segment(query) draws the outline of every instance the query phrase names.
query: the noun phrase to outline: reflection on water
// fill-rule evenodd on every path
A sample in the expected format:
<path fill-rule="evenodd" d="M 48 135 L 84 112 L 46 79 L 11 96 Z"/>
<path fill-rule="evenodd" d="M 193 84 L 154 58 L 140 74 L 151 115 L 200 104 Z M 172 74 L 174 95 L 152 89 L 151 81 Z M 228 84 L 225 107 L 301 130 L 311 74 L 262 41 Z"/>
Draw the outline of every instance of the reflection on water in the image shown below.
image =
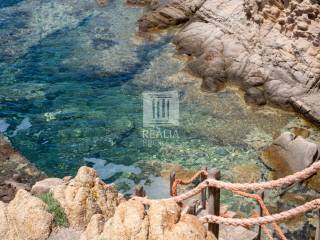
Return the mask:
<path fill-rule="evenodd" d="M 71 175 L 83 164 L 95 167 L 102 178 L 108 182 L 115 181 L 123 192 L 129 192 L 136 183 L 144 184 L 149 195 L 156 197 L 166 196 L 169 191 L 161 185 L 168 184 L 166 180 L 150 173 L 147 177 L 143 166 L 137 167 L 136 163 L 155 161 L 177 163 L 189 168 L 197 169 L 205 165 L 222 169 L 224 178 L 232 179 L 232 167 L 241 164 L 256 164 L 260 148 L 272 141 L 272 137 L 280 132 L 291 122 L 298 120 L 292 114 L 268 109 L 250 109 L 242 102 L 242 98 L 231 88 L 217 94 L 199 93 L 200 80 L 181 71 L 184 67 L 184 62 L 173 57 L 175 51 L 174 46 L 170 44 L 170 35 L 151 42 L 135 38 L 136 22 L 142 12 L 142 8 L 128 8 L 123 1 L 110 1 L 106 7 L 98 7 L 95 1 L 76 0 L 25 0 L 23 1 L 8 1 L 6 5 L 0 5 L 0 80 L 0 131 L 10 136 L 15 146 L 41 169 L 50 175 L 59 176 Z M 174 90 L 178 90 L 180 97 L 180 126 L 173 129 L 178 133 L 176 137 L 168 139 L 155 139 L 151 146 L 143 144 L 142 127 L 142 100 L 141 95 L 143 91 Z"/>

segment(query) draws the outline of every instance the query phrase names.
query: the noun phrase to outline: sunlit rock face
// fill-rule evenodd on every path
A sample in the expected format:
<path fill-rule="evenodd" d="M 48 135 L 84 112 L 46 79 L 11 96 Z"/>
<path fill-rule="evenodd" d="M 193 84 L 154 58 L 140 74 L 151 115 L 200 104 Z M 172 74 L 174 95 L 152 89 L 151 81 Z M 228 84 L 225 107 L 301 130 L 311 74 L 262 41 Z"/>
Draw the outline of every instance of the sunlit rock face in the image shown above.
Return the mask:
<path fill-rule="evenodd" d="M 256 23 L 261 24 L 269 20 L 280 25 L 284 35 L 291 37 L 293 36 L 297 37 L 306 38 L 310 41 L 317 47 L 319 47 L 319 36 L 320 30 L 319 25 L 320 17 L 319 13 L 320 13 L 319 5 L 315 1 L 311 0 L 289 0 L 281 1 L 283 0 L 269 1 L 271 0 L 259 1 L 245 0 L 245 6 L 246 12 L 248 17 L 254 20 Z"/>
<path fill-rule="evenodd" d="M 207 91 L 218 91 L 223 88 L 226 81 L 231 81 L 240 85 L 246 91 L 246 101 L 260 105 L 268 101 L 283 107 L 293 107 L 314 122 L 319 124 L 319 108 L 318 104 L 320 96 L 319 91 L 320 58 L 319 37 L 320 32 L 319 17 L 319 4 L 308 0 L 302 1 L 239 1 L 207 0 L 200 4 L 196 1 L 192 7 L 197 11 L 191 12 L 193 16 L 188 23 L 176 36 L 175 41 L 181 53 L 185 53 L 196 57 L 189 64 L 192 71 L 203 78 L 202 88 Z M 186 3 L 180 3 L 176 1 L 168 1 L 165 5 L 145 14 L 140 20 L 140 31 L 146 31 L 156 28 L 162 28 L 165 21 L 169 25 L 177 25 L 182 16 L 190 14 Z M 173 14 L 177 8 L 184 14 Z M 167 11 L 171 14 L 162 14 Z"/>
<path fill-rule="evenodd" d="M 52 190 L 54 198 L 56 198 L 65 211 L 69 222 L 71 226 L 77 229 L 84 229 L 89 222 L 92 216 L 96 214 L 102 214 L 107 219 L 113 216 L 116 206 L 119 204 L 120 198 L 117 191 L 113 185 L 108 185 L 102 182 L 97 176 L 95 170 L 87 167 L 81 167 L 74 179 L 72 179 L 67 183 L 56 187 Z"/>
<path fill-rule="evenodd" d="M 169 1 L 168 5 L 166 1 L 161 1 L 157 0 L 157 4 L 153 3 L 151 4 L 154 6 L 155 10 L 143 16 L 139 21 L 139 27 L 141 31 L 146 31 L 153 28 L 165 28 L 171 26 L 180 24 L 188 21 L 199 8 L 206 0 L 185 0 L 187 1 L 179 0 Z"/>
<path fill-rule="evenodd" d="M 46 178 L 46 179 L 39 181 L 34 184 L 31 189 L 31 193 L 34 195 L 39 196 L 46 193 L 50 192 L 51 189 L 58 186 L 59 185 L 61 185 L 65 182 L 61 179 L 57 178 Z"/>
<path fill-rule="evenodd" d="M 0 230 L 0 235 L 1 239 L 6 240 L 44 240 L 48 239 L 52 229 L 53 223 L 53 218 L 52 214 L 48 213 L 46 204 L 36 197 L 30 196 L 32 195 L 24 190 L 19 190 L 16 195 L 14 199 L 7 205 L 0 202 L 0 221 L 1 225 Z"/>
<path fill-rule="evenodd" d="M 158 202 L 151 205 L 149 210 L 145 211 L 143 204 L 137 201 L 130 200 L 119 205 L 116 210 L 115 215 L 105 223 L 103 230 L 97 231 L 98 229 L 93 227 L 95 222 L 96 224 L 100 216 L 93 216 L 88 228 L 86 230 L 81 236 L 81 240 L 96 240 L 100 239 L 117 240 L 131 240 L 135 239 L 140 240 L 191 240 L 195 239 L 202 240 L 212 240 L 216 238 L 208 231 L 195 216 L 187 215 L 181 215 L 181 209 L 175 202 L 171 201 L 167 202 L 163 201 Z"/>

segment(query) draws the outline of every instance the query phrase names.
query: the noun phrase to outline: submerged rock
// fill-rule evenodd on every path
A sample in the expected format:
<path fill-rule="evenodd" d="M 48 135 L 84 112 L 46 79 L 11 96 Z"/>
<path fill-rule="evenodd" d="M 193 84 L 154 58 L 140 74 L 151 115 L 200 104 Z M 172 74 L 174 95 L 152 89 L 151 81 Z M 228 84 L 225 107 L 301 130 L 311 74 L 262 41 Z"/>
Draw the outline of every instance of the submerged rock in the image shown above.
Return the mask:
<path fill-rule="evenodd" d="M 261 178 L 262 174 L 261 169 L 257 164 L 252 163 L 248 163 L 248 164 L 237 165 L 232 168 L 231 170 L 231 174 L 233 181 L 234 182 L 251 183 L 255 182 L 259 182 Z"/>
<path fill-rule="evenodd" d="M 260 89 L 255 87 L 250 87 L 252 88 L 247 89 L 244 98 L 247 103 L 251 103 L 257 105 L 265 105 L 266 103 L 266 101 L 263 90 Z"/>
<path fill-rule="evenodd" d="M 301 137 L 302 136 L 297 136 L 292 133 L 288 132 L 284 133 L 275 140 L 272 145 L 271 145 L 264 150 L 262 154 L 262 160 L 274 170 L 274 177 L 277 178 L 285 176 L 304 169 L 310 166 L 314 162 L 320 160 L 320 146 Z"/>
<path fill-rule="evenodd" d="M 96 1 L 99 6 L 103 6 L 107 5 L 108 1 L 109 0 L 96 0 Z"/>

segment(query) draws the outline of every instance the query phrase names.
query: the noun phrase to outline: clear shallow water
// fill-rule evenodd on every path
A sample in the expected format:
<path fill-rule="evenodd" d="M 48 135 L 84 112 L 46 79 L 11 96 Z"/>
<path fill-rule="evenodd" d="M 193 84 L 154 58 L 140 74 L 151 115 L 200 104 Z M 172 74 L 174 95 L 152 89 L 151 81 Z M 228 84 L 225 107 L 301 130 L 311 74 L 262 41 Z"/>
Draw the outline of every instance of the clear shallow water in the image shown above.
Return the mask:
<path fill-rule="evenodd" d="M 73 175 L 80 166 L 87 165 L 95 167 L 102 178 L 109 183 L 115 181 L 123 192 L 129 192 L 136 183 L 148 183 L 146 188 L 151 197 L 162 197 L 168 195 L 168 190 L 161 187 L 168 182 L 160 176 L 159 170 L 152 172 L 146 170 L 149 162 L 176 163 L 189 168 L 197 169 L 205 165 L 222 169 L 224 177 L 232 179 L 233 175 L 230 169 L 239 164 L 257 163 L 260 148 L 272 141 L 272 137 L 294 121 L 299 121 L 292 114 L 267 109 L 250 109 L 242 102 L 242 98 L 231 89 L 215 94 L 206 94 L 199 91 L 200 80 L 179 71 L 184 68 L 184 61 L 174 58 L 175 49 L 170 43 L 171 34 L 153 41 L 145 41 L 135 37 L 136 23 L 143 9 L 128 7 L 121 1 L 111 0 L 106 7 L 98 7 L 95 1 L 81 0 L 45 0 L 41 1 L 24 0 L 22 1 L 8 1 L 0 6 L 0 130 L 10 137 L 16 147 L 31 161 L 51 176 Z M 148 90 L 173 90 L 178 90 L 180 95 L 180 126 L 173 129 L 178 132 L 178 137 L 167 139 L 156 139 L 151 146 L 145 146 L 142 134 L 142 92 Z"/>

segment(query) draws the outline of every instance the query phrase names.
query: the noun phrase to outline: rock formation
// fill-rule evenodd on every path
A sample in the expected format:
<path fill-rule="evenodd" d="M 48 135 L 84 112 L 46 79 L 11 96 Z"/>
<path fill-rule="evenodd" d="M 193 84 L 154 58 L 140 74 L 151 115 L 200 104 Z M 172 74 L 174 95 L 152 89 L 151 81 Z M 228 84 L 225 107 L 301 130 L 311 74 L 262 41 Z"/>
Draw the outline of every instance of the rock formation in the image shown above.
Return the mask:
<path fill-rule="evenodd" d="M 107 219 L 113 216 L 116 207 L 119 203 L 121 199 L 114 185 L 108 185 L 103 182 L 97 176 L 95 170 L 87 167 L 81 167 L 78 172 L 75 178 L 64 184 L 56 186 L 52 191 L 55 198 L 65 210 L 70 226 L 80 230 L 85 228 L 94 214 L 102 214 Z"/>
<path fill-rule="evenodd" d="M 162 2 L 154 9 L 146 12 L 139 22 L 140 31 L 144 32 L 152 30 L 185 23 L 182 28 L 177 34 L 174 41 L 180 53 L 185 53 L 194 57 L 189 63 L 190 69 L 196 74 L 203 78 L 202 88 L 207 91 L 220 91 L 227 81 L 237 84 L 245 91 L 245 98 L 248 102 L 260 105 L 268 102 L 286 108 L 293 108 L 315 123 L 320 125 L 320 42 L 320 9 L 319 2 L 310 0 L 232 0 L 228 1 L 222 0 L 213 0 L 191 1 L 168 0 Z"/>
<path fill-rule="evenodd" d="M 53 188 L 48 186 L 38 189 L 48 191 L 48 187 L 64 209 L 70 224 L 69 228 L 56 228 L 52 214 L 48 212 L 48 207 L 40 198 L 33 196 L 28 192 L 24 190 L 19 190 L 13 200 L 8 204 L 4 203 L 0 201 L 0 240 L 30 240 L 61 239 L 67 236 L 71 239 L 78 239 L 81 232 L 80 240 L 100 240 L 104 239 L 113 240 L 195 240 L 211 240 L 215 239 L 212 233 L 208 232 L 204 225 L 199 221 L 197 217 L 182 213 L 181 208 L 173 201 L 161 201 L 153 203 L 148 210 L 140 201 L 131 200 L 127 201 L 118 194 L 114 186 L 103 183 L 96 175 L 95 170 L 87 167 L 81 167 L 78 172 L 75 178 L 58 185 Z M 32 189 L 36 189 L 44 183 L 52 180 L 43 181 L 35 185 Z M 36 190 L 36 194 L 41 193 Z"/>
<path fill-rule="evenodd" d="M 101 214 L 97 214 L 93 215 L 89 223 L 86 228 L 86 229 L 82 234 L 80 238 L 80 240 L 93 240 L 99 236 L 102 233 L 105 221 L 104 216 Z"/>
<path fill-rule="evenodd" d="M 97 4 L 100 6 L 106 6 L 108 2 L 107 0 L 96 0 Z"/>
<path fill-rule="evenodd" d="M 24 190 L 19 190 L 16 195 L 14 199 L 7 205 L 1 202 L 0 203 L 0 239 L 7 240 L 43 240 L 48 239 L 49 235 L 50 235 L 53 221 L 53 216 L 47 212 L 47 208 L 46 204 L 39 199 L 33 196 L 29 193 Z"/>
<path fill-rule="evenodd" d="M 168 202 L 163 201 L 152 204 L 147 211 L 141 202 L 130 200 L 119 205 L 115 212 L 115 215 L 105 223 L 103 230 L 101 228 L 102 216 L 97 215 L 93 216 L 91 221 L 86 230 L 81 236 L 81 240 L 96 240 L 100 239 L 117 240 L 181 240 L 207 240 L 215 239 L 213 235 L 201 224 L 197 217 L 186 214 L 182 215 L 181 213 L 181 209 L 174 201 Z"/>
<path fill-rule="evenodd" d="M 42 194 L 44 194 L 50 192 L 51 188 L 52 190 L 53 188 L 63 184 L 64 182 L 62 179 L 58 178 L 46 178 L 46 179 L 36 182 L 32 187 L 31 192 L 33 195 L 37 195 L 38 196 Z"/>
<path fill-rule="evenodd" d="M 262 160 L 268 165 L 275 170 L 275 178 L 283 177 L 291 174 L 295 172 L 300 171 L 310 166 L 314 162 L 320 160 L 320 145 L 308 141 L 301 136 L 297 136 L 291 133 L 288 132 L 284 133 L 275 140 L 272 145 L 271 145 L 264 150 L 262 154 Z"/>
<path fill-rule="evenodd" d="M 0 200 L 6 202 L 11 201 L 14 197 L 17 190 L 22 189 L 30 190 L 32 185 L 37 181 L 42 179 L 46 177 L 46 175 L 35 167 L 12 146 L 8 138 L 5 137 L 0 134 L 0 167 L 1 171 L 0 178 Z"/>
<path fill-rule="evenodd" d="M 150 29 L 157 28 L 165 28 L 171 26 L 180 24 L 188 21 L 200 7 L 205 0 L 173 0 L 168 3 L 165 1 L 150 1 L 145 3 L 152 4 L 152 9 L 156 9 L 145 15 L 140 19 L 139 23 L 139 27 L 141 31 L 146 31 Z M 142 3 L 140 0 L 140 4 Z"/>

